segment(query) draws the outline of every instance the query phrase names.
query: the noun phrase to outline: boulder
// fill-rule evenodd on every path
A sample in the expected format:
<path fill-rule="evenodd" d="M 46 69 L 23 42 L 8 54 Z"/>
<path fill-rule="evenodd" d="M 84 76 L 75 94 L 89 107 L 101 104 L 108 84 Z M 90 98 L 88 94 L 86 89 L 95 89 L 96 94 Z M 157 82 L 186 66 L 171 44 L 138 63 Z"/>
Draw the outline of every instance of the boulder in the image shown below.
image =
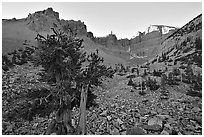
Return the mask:
<path fill-rule="evenodd" d="M 148 124 L 149 126 L 154 125 L 160 125 L 158 126 L 162 127 L 163 121 L 160 119 L 156 117 L 152 118 L 148 120 Z"/>
<path fill-rule="evenodd" d="M 160 131 L 162 128 L 160 125 L 156 124 L 152 125 L 145 125 L 141 126 L 146 130 L 153 131 Z"/>
<path fill-rule="evenodd" d="M 146 131 L 140 127 L 135 127 L 127 129 L 126 134 L 127 135 L 146 135 Z"/>

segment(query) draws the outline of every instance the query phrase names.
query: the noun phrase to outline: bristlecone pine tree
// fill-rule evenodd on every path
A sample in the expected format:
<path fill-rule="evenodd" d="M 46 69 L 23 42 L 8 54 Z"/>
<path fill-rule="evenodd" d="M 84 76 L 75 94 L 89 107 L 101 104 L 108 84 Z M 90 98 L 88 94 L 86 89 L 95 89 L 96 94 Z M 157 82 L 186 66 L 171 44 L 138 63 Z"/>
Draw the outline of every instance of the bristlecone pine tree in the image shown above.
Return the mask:
<path fill-rule="evenodd" d="M 45 133 L 46 134 L 51 134 L 53 131 L 57 134 L 66 134 L 74 132 L 71 122 L 71 105 L 72 91 L 71 87 L 76 83 L 76 78 L 80 73 L 82 64 L 85 60 L 85 53 L 81 52 L 82 46 L 82 42 L 83 40 L 75 38 L 71 36 L 68 36 L 64 33 L 60 33 L 53 29 L 54 33 L 53 35 L 47 35 L 47 38 L 44 37 L 38 34 L 36 38 L 38 42 L 38 49 L 36 53 L 37 57 L 38 57 L 37 61 L 44 69 L 47 77 L 47 81 L 52 84 L 56 85 L 53 92 L 51 93 L 52 99 L 58 107 L 56 115 L 56 119 L 51 122 Z"/>
<path fill-rule="evenodd" d="M 101 84 L 101 76 L 113 77 L 112 68 L 107 68 L 103 64 L 103 59 L 98 56 L 98 51 L 87 56 L 85 52 L 82 52 L 82 44 L 83 40 L 75 38 L 73 35 L 68 35 L 64 33 L 52 29 L 54 33 L 53 35 L 47 35 L 47 38 L 44 37 L 38 34 L 36 38 L 39 44 L 38 49 L 36 53 L 37 57 L 37 64 L 42 65 L 47 75 L 47 80 L 51 85 L 55 85 L 54 89 L 50 95 L 54 103 L 57 107 L 56 119 L 52 120 L 45 133 L 46 135 L 54 133 L 59 134 L 86 134 L 86 129 L 85 131 L 86 123 L 86 116 L 87 98 L 90 99 L 92 98 L 87 97 L 92 90 L 92 86 L 97 86 Z M 79 122 L 77 127 L 75 130 L 71 123 L 72 108 L 71 104 L 74 96 L 78 96 L 82 96 L 76 98 L 81 98 L 79 102 L 80 102 L 80 113 Z M 83 68 L 82 65 L 85 61 L 89 64 Z M 78 104 L 73 104 L 76 106 Z"/>

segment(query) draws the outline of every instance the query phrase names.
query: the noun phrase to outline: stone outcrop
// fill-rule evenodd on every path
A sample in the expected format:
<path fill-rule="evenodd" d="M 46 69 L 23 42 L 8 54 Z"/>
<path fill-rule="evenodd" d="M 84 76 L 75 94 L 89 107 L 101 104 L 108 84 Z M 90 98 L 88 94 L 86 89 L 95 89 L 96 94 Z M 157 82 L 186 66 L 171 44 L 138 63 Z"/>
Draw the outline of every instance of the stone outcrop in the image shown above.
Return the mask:
<path fill-rule="evenodd" d="M 71 30 L 72 33 L 78 36 L 87 36 L 87 28 L 85 24 L 79 20 L 78 21 L 70 20 L 60 20 L 61 25 L 63 30 L 66 32 Z"/>
<path fill-rule="evenodd" d="M 104 37 L 98 37 L 94 39 L 94 42 L 98 43 L 102 45 L 105 45 L 107 47 L 111 47 L 115 45 L 116 45 L 117 39 L 116 35 L 114 34 L 109 34 L 108 36 Z"/>
<path fill-rule="evenodd" d="M 117 38 L 115 34 L 112 34 L 112 33 L 105 37 L 98 37 L 94 39 L 95 42 L 106 46 L 107 47 L 117 46 L 118 47 L 126 47 L 126 48 L 132 45 L 146 41 L 151 40 L 149 39 L 154 39 L 162 37 L 166 35 L 169 35 L 173 33 L 177 28 L 169 26 L 161 25 L 150 25 L 152 26 L 148 27 L 148 30 L 143 32 L 138 32 L 138 35 L 135 37 L 131 39 L 121 39 L 117 40 Z"/>
<path fill-rule="evenodd" d="M 91 39 L 92 40 L 94 40 L 94 36 L 92 32 L 87 32 L 87 37 Z"/>
<path fill-rule="evenodd" d="M 76 35 L 79 36 L 83 35 L 86 36 L 87 34 L 87 29 L 85 24 L 79 20 L 79 21 L 59 19 L 59 13 L 54 11 L 53 10 L 52 8 L 48 8 L 48 9 L 42 11 L 38 11 L 32 14 L 29 14 L 27 18 L 26 19 L 27 23 L 27 27 L 31 30 L 37 32 L 46 31 L 48 32 L 52 29 L 50 28 L 55 28 L 63 30 L 66 32 L 71 32 Z"/>
<path fill-rule="evenodd" d="M 166 34 L 170 32 L 172 30 L 178 29 L 176 27 L 164 25 L 150 25 L 146 31 L 145 34 L 146 32 L 146 34 L 151 32 L 156 31 L 160 32 L 162 34 Z"/>
<path fill-rule="evenodd" d="M 38 11 L 32 14 L 31 15 L 30 13 L 26 19 L 27 23 L 27 27 L 31 30 L 37 32 L 46 31 L 50 31 L 50 28 L 55 27 L 56 27 L 60 26 L 59 13 L 52 10 L 54 9 L 51 8 L 46 9 L 48 10 Z"/>

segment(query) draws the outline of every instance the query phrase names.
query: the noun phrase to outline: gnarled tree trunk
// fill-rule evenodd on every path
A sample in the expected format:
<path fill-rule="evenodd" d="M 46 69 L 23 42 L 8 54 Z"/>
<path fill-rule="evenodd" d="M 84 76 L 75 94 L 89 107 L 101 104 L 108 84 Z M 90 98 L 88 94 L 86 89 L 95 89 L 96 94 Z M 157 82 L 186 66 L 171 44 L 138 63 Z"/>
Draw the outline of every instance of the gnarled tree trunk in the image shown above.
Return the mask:
<path fill-rule="evenodd" d="M 53 133 L 57 133 L 55 134 L 60 135 L 73 134 L 74 130 L 74 129 L 71 123 L 72 110 L 71 109 L 71 102 L 67 105 L 63 104 L 58 110 L 56 115 L 56 119 L 52 120 L 45 133 L 45 135 L 49 135 Z"/>
<path fill-rule="evenodd" d="M 66 101 L 66 105 L 62 98 L 59 100 L 63 101 L 61 103 L 61 105 L 57 111 L 56 115 L 56 119 L 52 120 L 45 133 L 45 135 L 49 135 L 53 133 L 57 133 L 55 134 L 60 135 L 72 134 L 74 131 L 74 129 L 71 122 L 72 111 L 71 108 L 71 98 L 68 94 L 66 97 L 62 97 L 67 99 L 65 99 Z M 60 76 L 58 75 L 56 75 L 56 82 L 58 85 L 60 87 L 59 85 L 60 81 Z M 58 89 L 60 90 L 62 89 Z"/>

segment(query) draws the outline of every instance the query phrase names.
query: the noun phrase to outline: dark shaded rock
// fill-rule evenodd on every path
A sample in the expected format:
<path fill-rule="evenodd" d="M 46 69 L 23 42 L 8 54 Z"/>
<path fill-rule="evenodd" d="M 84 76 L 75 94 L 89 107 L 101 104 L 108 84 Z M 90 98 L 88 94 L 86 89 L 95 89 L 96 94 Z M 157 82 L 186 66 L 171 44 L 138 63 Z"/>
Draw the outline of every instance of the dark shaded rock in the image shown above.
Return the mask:
<path fill-rule="evenodd" d="M 202 117 L 200 116 L 196 116 L 192 118 L 189 119 L 195 121 L 200 125 L 202 125 Z"/>
<path fill-rule="evenodd" d="M 174 130 L 173 129 L 171 135 L 178 135 L 178 132 Z"/>
<path fill-rule="evenodd" d="M 94 38 L 94 36 L 92 32 L 87 32 L 87 37 L 88 37 L 93 40 Z"/>
<path fill-rule="evenodd" d="M 141 126 L 146 130 L 153 131 L 160 131 L 162 128 L 160 125 L 156 124 L 152 125 L 145 125 Z"/>
<path fill-rule="evenodd" d="M 146 131 L 143 129 L 139 127 L 132 127 L 134 128 L 127 129 L 126 134 L 127 135 L 146 135 Z"/>
<path fill-rule="evenodd" d="M 189 91 L 185 94 L 193 97 L 198 97 L 202 98 L 202 93 L 195 91 Z"/>
<path fill-rule="evenodd" d="M 200 112 L 201 110 L 199 107 L 195 107 L 191 110 L 195 112 Z"/>

